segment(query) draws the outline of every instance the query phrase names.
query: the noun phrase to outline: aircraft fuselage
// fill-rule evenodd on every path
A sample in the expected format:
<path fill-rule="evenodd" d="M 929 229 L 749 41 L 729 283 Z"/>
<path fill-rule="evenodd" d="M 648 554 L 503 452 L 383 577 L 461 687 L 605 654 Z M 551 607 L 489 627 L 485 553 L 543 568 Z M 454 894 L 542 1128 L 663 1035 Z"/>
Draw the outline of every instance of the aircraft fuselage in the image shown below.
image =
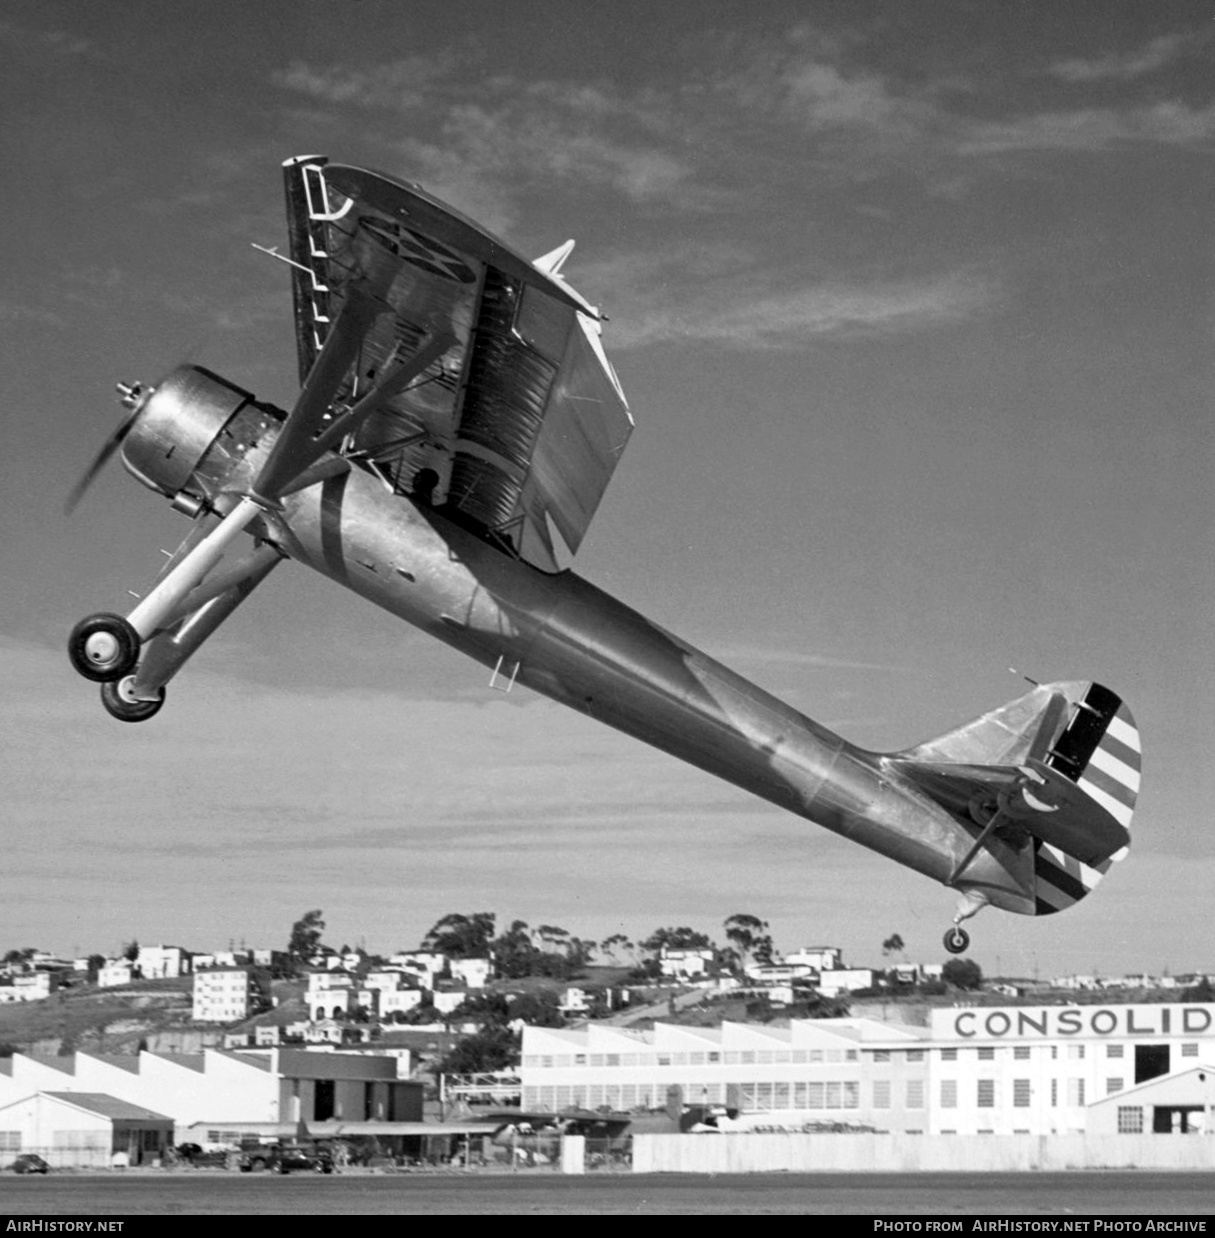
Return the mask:
<path fill-rule="evenodd" d="M 516 559 L 436 512 L 390 490 L 368 472 L 356 469 L 288 498 L 282 520 L 289 554 L 492 669 L 498 685 L 522 684 L 944 883 L 972 844 L 972 832 L 884 765 L 881 755 L 859 749 L 570 571 L 548 574 Z M 993 904 L 1021 911 L 1025 897 L 993 857 L 984 855 L 967 871 L 967 889 L 981 889 Z"/>

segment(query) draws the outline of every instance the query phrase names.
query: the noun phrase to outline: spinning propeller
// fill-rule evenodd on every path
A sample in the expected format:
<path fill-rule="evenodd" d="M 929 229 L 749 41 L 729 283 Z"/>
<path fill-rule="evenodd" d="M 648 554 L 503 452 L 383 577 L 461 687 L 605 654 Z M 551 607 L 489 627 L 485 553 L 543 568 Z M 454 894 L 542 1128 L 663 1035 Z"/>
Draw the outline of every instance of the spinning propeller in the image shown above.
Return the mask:
<path fill-rule="evenodd" d="M 150 391 L 138 383 L 129 385 L 120 383 L 116 386 L 121 395 L 121 403 L 130 412 L 105 442 L 95 458 L 69 493 L 64 506 L 64 514 L 70 515 L 114 453 L 123 443 L 142 410 Z"/>

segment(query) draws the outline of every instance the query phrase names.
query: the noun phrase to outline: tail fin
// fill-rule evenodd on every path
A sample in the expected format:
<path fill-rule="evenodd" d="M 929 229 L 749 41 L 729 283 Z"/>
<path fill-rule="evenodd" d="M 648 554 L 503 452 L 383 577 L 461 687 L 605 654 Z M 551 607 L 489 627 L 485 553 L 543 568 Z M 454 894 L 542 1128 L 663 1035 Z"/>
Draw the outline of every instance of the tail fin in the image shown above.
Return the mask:
<path fill-rule="evenodd" d="M 1111 690 L 1089 681 L 1047 684 L 949 733 L 888 758 L 891 765 L 963 821 L 983 825 L 999 804 L 1009 822 L 1033 837 L 1035 914 L 1052 914 L 1083 898 L 1126 852 L 1130 840 L 1129 829 L 1140 785 L 1140 743 L 1138 729 L 1126 704 Z"/>

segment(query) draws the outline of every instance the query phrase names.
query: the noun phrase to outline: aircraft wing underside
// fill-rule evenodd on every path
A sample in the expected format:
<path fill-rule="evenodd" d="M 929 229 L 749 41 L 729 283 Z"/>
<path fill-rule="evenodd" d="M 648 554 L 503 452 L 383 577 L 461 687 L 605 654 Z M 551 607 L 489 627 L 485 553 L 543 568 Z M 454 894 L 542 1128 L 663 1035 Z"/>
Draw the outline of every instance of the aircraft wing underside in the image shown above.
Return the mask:
<path fill-rule="evenodd" d="M 599 314 L 547 267 L 530 261 L 418 187 L 372 172 L 306 157 L 287 161 L 285 173 L 300 379 L 307 376 L 353 288 L 371 296 L 375 307 L 333 405 L 351 407 L 442 331 L 456 340 L 440 359 L 402 390 L 381 398 L 343 450 L 400 493 L 413 493 L 536 566 L 552 571 L 579 547 L 634 424 L 618 382 L 599 342 Z"/>

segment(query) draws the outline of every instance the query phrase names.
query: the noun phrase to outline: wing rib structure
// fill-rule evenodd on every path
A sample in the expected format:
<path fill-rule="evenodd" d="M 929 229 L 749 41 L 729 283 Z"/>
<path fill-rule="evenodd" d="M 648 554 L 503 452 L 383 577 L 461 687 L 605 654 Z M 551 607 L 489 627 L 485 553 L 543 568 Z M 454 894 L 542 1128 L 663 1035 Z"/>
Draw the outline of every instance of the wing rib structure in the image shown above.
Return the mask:
<path fill-rule="evenodd" d="M 420 187 L 380 174 L 305 156 L 284 165 L 299 363 L 305 381 L 332 338 L 349 320 L 351 299 L 372 296 L 377 311 L 358 326 L 352 362 L 332 397 L 335 409 L 357 407 L 369 388 L 379 391 L 374 406 L 347 435 L 348 456 L 402 494 L 420 495 L 481 536 L 543 570 L 557 570 L 578 550 L 631 432 L 633 424 L 622 391 L 599 342 L 599 314 L 558 273 L 573 244 L 569 243 L 533 263 Z M 438 337 L 450 340 L 437 368 L 392 391 L 383 376 Z"/>

